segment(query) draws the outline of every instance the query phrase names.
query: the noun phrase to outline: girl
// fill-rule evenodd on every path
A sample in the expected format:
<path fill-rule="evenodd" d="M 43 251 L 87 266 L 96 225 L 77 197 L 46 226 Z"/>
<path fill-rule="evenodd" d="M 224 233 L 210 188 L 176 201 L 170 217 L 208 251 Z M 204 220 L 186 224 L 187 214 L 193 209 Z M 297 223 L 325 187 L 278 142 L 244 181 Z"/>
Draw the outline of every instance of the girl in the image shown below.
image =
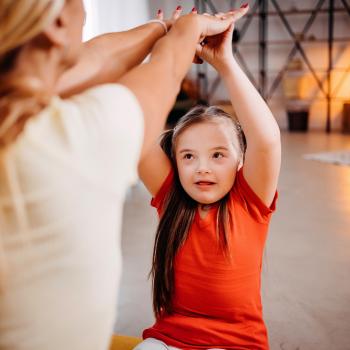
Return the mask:
<path fill-rule="evenodd" d="M 276 122 L 268 107 L 233 58 L 231 43 L 233 28 L 232 24 L 223 37 L 208 38 L 197 49 L 197 56 L 214 66 L 225 83 L 237 116 L 239 123 L 216 107 L 196 107 L 181 118 L 175 128 L 166 132 L 161 139 L 161 148 L 157 144 L 140 165 L 140 173 L 143 181 L 153 196 L 152 205 L 158 209 L 160 220 L 156 235 L 152 266 L 153 290 L 153 306 L 157 322 L 143 332 L 144 341 L 134 350 L 175 348 L 186 349 L 254 349 L 265 350 L 269 348 L 266 327 L 263 320 L 260 292 L 262 256 L 271 214 L 275 210 L 276 190 L 280 167 L 280 133 Z"/>

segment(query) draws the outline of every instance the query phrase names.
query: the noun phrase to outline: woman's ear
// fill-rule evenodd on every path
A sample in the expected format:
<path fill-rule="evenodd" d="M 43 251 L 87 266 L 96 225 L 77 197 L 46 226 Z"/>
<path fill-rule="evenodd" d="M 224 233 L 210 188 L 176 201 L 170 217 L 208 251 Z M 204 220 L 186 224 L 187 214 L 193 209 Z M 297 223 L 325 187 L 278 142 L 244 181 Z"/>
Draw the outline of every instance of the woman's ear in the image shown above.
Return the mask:
<path fill-rule="evenodd" d="M 45 28 L 42 33 L 49 41 L 53 46 L 57 46 L 66 47 L 68 43 L 69 39 L 67 24 L 68 22 L 65 17 L 65 7 L 64 7 L 54 21 Z"/>

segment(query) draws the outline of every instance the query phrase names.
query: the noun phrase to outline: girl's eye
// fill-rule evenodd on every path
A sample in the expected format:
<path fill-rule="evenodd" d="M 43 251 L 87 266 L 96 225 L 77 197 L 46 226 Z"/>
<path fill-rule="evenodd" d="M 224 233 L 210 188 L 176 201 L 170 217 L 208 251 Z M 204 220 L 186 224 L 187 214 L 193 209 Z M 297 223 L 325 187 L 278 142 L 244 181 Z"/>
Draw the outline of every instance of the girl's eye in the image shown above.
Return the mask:
<path fill-rule="evenodd" d="M 224 156 L 223 153 L 219 152 L 215 152 L 213 156 L 214 158 L 218 159 L 223 157 Z"/>
<path fill-rule="evenodd" d="M 185 159 L 189 160 L 193 158 L 193 155 L 191 154 L 185 154 L 184 156 L 184 160 Z"/>

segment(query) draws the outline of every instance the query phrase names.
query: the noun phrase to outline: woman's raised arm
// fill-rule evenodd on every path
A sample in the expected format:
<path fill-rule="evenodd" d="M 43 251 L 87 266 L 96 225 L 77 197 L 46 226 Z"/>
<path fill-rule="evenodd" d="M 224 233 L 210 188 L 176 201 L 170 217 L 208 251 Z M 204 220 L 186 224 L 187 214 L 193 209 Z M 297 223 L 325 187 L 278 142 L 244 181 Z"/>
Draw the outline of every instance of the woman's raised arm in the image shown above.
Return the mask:
<path fill-rule="evenodd" d="M 116 82 L 120 77 L 136 66 L 140 64 L 151 51 L 156 41 L 165 35 L 166 31 L 161 24 L 150 21 L 150 22 L 126 31 L 111 33 L 100 35 L 84 43 L 78 62 L 61 76 L 57 87 L 59 96 L 67 97 L 79 93 L 91 87 L 99 84 Z M 164 26 L 169 30 L 176 19 L 180 16 L 182 9 L 178 6 L 172 14 L 170 19 L 163 21 Z M 163 19 L 163 13 L 159 10 L 156 18 Z"/>

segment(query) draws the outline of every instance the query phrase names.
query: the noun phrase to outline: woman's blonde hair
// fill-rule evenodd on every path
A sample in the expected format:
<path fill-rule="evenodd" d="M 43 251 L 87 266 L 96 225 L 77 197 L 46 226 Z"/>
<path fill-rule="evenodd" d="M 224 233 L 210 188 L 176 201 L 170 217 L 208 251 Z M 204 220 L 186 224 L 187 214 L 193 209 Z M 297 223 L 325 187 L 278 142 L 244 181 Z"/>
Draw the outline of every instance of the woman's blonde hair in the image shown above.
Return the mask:
<path fill-rule="evenodd" d="M 0 0 L 0 152 L 14 140 L 24 128 L 26 121 L 31 117 L 37 114 L 48 102 L 41 84 L 36 80 L 32 78 L 20 78 L 13 73 L 13 69 L 20 51 L 25 44 L 39 35 L 58 15 L 63 7 L 65 0 Z M 4 290 L 7 267 L 0 231 L 0 293 Z"/>
<path fill-rule="evenodd" d="M 12 75 L 10 75 L 22 46 L 41 33 L 57 16 L 63 7 L 65 0 L 0 0 L 0 149 L 12 142 L 23 129 L 26 122 L 30 117 L 36 114 L 46 105 L 48 101 L 39 82 L 31 78 L 20 79 Z"/>

